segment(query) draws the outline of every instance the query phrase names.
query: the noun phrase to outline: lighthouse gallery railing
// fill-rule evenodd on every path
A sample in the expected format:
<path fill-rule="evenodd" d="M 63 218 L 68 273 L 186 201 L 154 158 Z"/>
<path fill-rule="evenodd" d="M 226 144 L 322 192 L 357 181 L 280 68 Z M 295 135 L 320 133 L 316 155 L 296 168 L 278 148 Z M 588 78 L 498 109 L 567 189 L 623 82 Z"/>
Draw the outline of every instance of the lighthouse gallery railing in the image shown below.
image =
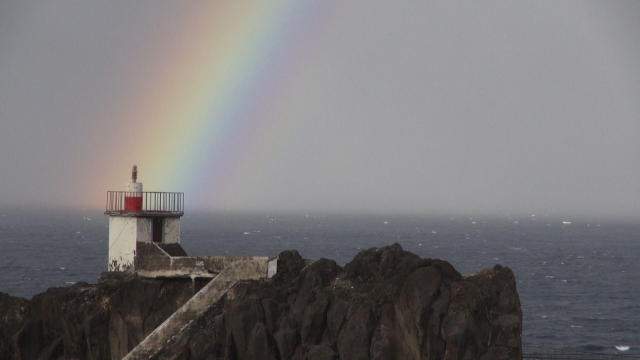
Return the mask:
<path fill-rule="evenodd" d="M 184 211 L 184 193 L 178 192 L 137 192 L 115 191 L 107 191 L 106 213 L 121 213 L 130 212 L 125 205 L 125 198 L 142 197 L 142 205 L 141 212 L 154 213 L 166 213 L 182 215 Z"/>

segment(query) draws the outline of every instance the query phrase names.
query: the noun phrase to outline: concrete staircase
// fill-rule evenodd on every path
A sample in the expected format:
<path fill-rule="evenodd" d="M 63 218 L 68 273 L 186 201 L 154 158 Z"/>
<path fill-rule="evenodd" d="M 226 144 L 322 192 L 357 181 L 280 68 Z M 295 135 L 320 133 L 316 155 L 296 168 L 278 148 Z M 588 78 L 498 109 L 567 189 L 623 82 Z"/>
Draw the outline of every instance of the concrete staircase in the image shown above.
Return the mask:
<path fill-rule="evenodd" d="M 202 316 L 209 307 L 219 301 L 224 294 L 234 286 L 237 282 L 245 280 L 255 280 L 267 278 L 269 263 L 266 258 L 265 260 L 239 260 L 231 263 L 179 309 L 150 334 L 130 352 L 123 359 L 127 360 L 152 358 L 156 354 L 162 352 L 164 346 L 171 342 L 172 338 L 176 337 L 188 327 L 190 323 Z"/>

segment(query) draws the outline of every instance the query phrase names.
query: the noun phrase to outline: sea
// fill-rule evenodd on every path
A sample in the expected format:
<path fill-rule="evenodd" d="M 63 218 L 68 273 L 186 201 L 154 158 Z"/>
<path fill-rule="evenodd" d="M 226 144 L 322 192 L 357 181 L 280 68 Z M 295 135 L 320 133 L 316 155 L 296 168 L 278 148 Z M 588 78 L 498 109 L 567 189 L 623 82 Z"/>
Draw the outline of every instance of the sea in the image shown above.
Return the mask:
<path fill-rule="evenodd" d="M 189 255 L 276 255 L 282 251 L 296 249 L 306 259 L 329 258 L 343 266 L 362 250 L 398 243 L 406 250 L 425 258 L 445 259 L 465 276 L 500 263 L 514 270 L 523 313 L 523 345 L 611 354 L 640 354 L 640 222 L 556 217 L 532 214 L 500 217 L 446 216 L 345 215 L 302 213 L 240 213 L 226 212 L 186 214 L 181 220 L 181 243 Z M 108 217 L 98 210 L 13 209 L 0 209 L 0 291 L 27 299 L 52 287 L 68 286 L 76 282 L 96 283 L 100 273 L 107 268 L 108 244 Z"/>

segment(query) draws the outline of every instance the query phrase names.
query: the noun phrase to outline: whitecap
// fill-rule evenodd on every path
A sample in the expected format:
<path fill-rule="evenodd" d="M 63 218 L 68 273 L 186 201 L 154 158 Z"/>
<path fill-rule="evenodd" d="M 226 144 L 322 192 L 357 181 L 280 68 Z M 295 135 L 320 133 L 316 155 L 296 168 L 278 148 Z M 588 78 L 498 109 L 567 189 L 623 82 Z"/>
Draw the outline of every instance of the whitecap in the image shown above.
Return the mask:
<path fill-rule="evenodd" d="M 628 351 L 630 348 L 630 346 L 624 345 L 616 345 L 615 348 L 620 351 Z"/>
<path fill-rule="evenodd" d="M 251 233 L 249 232 L 244 232 L 244 235 L 248 235 Z"/>
<path fill-rule="evenodd" d="M 548 275 L 544 277 L 547 278 L 553 279 L 555 277 L 553 276 Z"/>
<path fill-rule="evenodd" d="M 572 325 L 569 327 L 574 328 L 581 328 L 584 326 L 576 325 Z"/>
<path fill-rule="evenodd" d="M 65 270 L 65 267 L 59 267 L 60 270 Z"/>

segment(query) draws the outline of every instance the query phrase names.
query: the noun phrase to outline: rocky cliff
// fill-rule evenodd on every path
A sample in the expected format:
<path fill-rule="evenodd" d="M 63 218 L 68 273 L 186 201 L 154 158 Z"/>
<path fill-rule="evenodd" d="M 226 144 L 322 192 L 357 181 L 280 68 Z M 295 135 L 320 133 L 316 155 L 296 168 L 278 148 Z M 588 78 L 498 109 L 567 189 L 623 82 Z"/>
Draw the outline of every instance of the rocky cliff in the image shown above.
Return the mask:
<path fill-rule="evenodd" d="M 202 316 L 196 319 L 153 356 L 160 359 L 522 359 L 521 342 L 522 315 L 514 276 L 509 268 L 498 266 L 464 278 L 446 261 L 420 258 L 395 244 L 384 248 L 373 248 L 362 252 L 343 268 L 331 260 L 321 259 L 308 265 L 295 250 L 279 254 L 278 272 L 272 280 L 239 283 Z M 0 294 L 0 357 L 4 359 L 120 359 L 204 285 L 187 279 L 147 279 L 129 275 L 104 273 L 97 285 L 82 283 L 66 288 L 54 288 L 27 301 Z"/>

